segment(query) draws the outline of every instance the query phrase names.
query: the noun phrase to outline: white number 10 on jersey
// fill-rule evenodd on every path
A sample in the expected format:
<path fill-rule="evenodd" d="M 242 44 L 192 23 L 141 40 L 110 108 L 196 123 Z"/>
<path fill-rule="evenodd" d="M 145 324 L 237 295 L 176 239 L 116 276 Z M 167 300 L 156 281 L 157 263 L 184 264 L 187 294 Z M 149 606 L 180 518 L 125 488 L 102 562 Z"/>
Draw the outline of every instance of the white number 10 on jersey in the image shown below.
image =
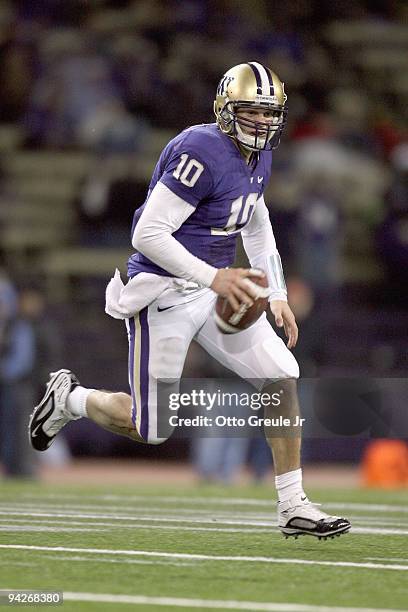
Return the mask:
<path fill-rule="evenodd" d="M 204 167 L 201 163 L 194 159 L 190 159 L 187 164 L 188 154 L 182 154 L 180 161 L 176 169 L 174 170 L 173 175 L 176 179 L 180 180 L 181 183 L 189 187 L 193 187 L 202 173 L 204 169 Z M 192 174 L 190 173 L 194 170 Z"/>
<path fill-rule="evenodd" d="M 247 224 L 252 216 L 259 194 L 255 192 L 256 193 L 251 193 L 246 196 L 241 196 L 232 202 L 231 207 L 231 211 L 225 227 L 221 228 L 211 228 L 211 235 L 227 235 L 232 234 L 238 231 Z"/>
<path fill-rule="evenodd" d="M 246 196 L 241 196 L 232 202 L 231 207 L 231 211 L 225 227 L 221 228 L 211 228 L 211 235 L 228 235 L 238 231 L 249 222 L 259 195 L 256 191 L 255 193 L 251 193 Z M 172 175 L 183 184 L 189 187 L 193 187 L 204 170 L 203 164 L 192 158 L 190 160 L 188 154 L 183 153 L 180 157 L 180 161 Z"/>

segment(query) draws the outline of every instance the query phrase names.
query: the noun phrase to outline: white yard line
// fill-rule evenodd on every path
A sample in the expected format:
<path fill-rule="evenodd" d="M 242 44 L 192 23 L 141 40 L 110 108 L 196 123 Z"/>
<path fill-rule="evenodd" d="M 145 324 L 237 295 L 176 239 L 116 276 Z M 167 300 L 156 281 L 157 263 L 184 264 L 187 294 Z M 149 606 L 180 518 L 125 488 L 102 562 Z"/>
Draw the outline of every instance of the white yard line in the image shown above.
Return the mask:
<path fill-rule="evenodd" d="M 270 512 L 266 513 L 254 513 L 242 511 L 238 512 L 225 510 L 224 512 L 216 511 L 209 509 L 163 508 L 144 506 L 103 506 L 101 510 L 101 505 L 67 504 L 62 505 L 41 503 L 43 504 L 35 504 L 35 512 L 65 512 L 69 514 L 76 515 L 79 511 L 83 513 L 89 512 L 95 515 L 101 512 L 119 517 L 125 513 L 133 515 L 131 516 L 147 515 L 149 516 L 156 515 L 160 516 L 164 514 L 179 518 L 185 516 L 200 520 L 200 517 L 206 517 L 211 516 L 211 520 L 225 519 L 238 519 L 269 520 L 276 514 L 276 505 L 271 505 Z M 32 510 L 34 504 L 23 504 L 13 505 L 4 502 L 0 504 L 0 510 L 5 511 L 16 511 Z"/>
<path fill-rule="evenodd" d="M 291 603 L 281 603 L 223 600 L 213 600 L 169 597 L 158 597 L 123 595 L 87 593 L 64 592 L 64 601 L 82 601 L 106 603 L 141 605 L 168 606 L 186 608 L 201 608 L 227 610 L 243 610 L 259 612 L 397 612 L 399 611 L 389 609 L 324 606 L 310 605 Z"/>
<path fill-rule="evenodd" d="M 127 515 L 121 514 L 99 513 L 82 513 L 71 511 L 62 512 L 58 511 L 22 511 L 17 508 L 0 509 L 0 515 L 7 516 L 21 516 L 66 518 L 101 519 L 116 521 L 127 521 L 134 522 L 145 521 L 177 523 L 194 523 L 203 524 L 214 523 L 244 526 L 242 525 L 268 527 L 277 525 L 276 520 L 247 520 L 243 517 L 239 519 L 222 519 L 215 516 L 210 513 L 205 517 L 184 516 L 180 517 L 176 516 L 155 516 L 140 514 Z"/>
<path fill-rule="evenodd" d="M 44 546 L 13 544 L 0 544 L 0 549 L 28 550 L 35 551 L 67 552 L 95 554 L 152 557 L 190 560 L 207 561 L 224 561 L 237 562 L 260 563 L 283 564 L 312 565 L 334 567 L 351 567 L 361 569 L 367 569 L 403 571 L 408 571 L 408 565 L 382 564 L 350 562 L 336 561 L 321 561 L 291 558 L 281 558 L 257 556 L 237 556 L 211 555 L 154 551 L 111 549 L 79 548 L 58 546 L 52 547 Z"/>
<path fill-rule="evenodd" d="M 255 528 L 243 529 L 227 527 L 189 527 L 178 525 L 149 525 L 148 523 L 141 525 L 123 525 L 119 523 L 90 523 L 86 522 L 82 523 L 78 521 L 70 521 L 69 525 L 85 525 L 96 526 L 92 529 L 88 529 L 88 531 L 106 531 L 101 529 L 97 529 L 97 527 L 108 527 L 111 529 L 143 529 L 150 531 L 153 529 L 158 529 L 164 531 L 214 531 L 224 533 L 271 533 L 271 528 L 265 529 L 259 529 Z M 51 523 L 51 525 L 66 525 L 66 521 L 35 521 L 41 524 Z M 14 527 L 13 523 L 7 523 L 7 528 L 4 526 L 0 526 L 0 531 L 8 531 L 8 527 L 11 527 L 10 531 L 19 531 L 11 528 Z M 52 531 L 58 532 L 63 530 L 56 528 L 50 529 L 44 529 L 44 531 Z M 73 529 L 69 531 L 86 531 L 79 529 Z M 43 531 L 42 529 L 33 529 L 30 531 Z M 25 527 L 30 527 L 29 525 L 25 525 Z M 13 521 L 20 519 L 13 519 Z"/>
<path fill-rule="evenodd" d="M 403 519 L 395 517 L 393 518 L 379 516 L 375 517 L 370 517 L 363 515 L 354 515 L 347 513 L 346 515 L 348 519 L 355 523 L 360 523 L 366 525 L 366 524 L 376 526 L 374 525 L 385 526 L 395 526 L 399 527 L 408 528 L 408 519 L 405 518 Z"/>
<path fill-rule="evenodd" d="M 149 507 L 136 508 L 116 507 L 103 507 L 103 516 L 98 512 L 100 506 L 69 505 L 65 506 L 45 505 L 36 505 L 35 514 L 47 512 L 51 515 L 57 515 L 57 513 L 64 513 L 65 518 L 81 516 L 77 511 L 86 511 L 89 516 L 96 517 L 100 516 L 105 517 L 110 516 L 119 519 L 129 520 L 130 513 L 133 519 L 163 521 L 167 519 L 171 519 L 177 522 L 207 522 L 204 518 L 209 518 L 209 522 L 218 522 L 230 524 L 242 524 L 268 526 L 276 524 L 274 519 L 276 510 L 272 507 L 269 513 L 214 512 L 210 510 L 172 509 Z M 347 516 L 355 525 L 360 524 L 364 526 L 376 526 L 380 527 L 391 526 L 408 529 L 408 519 L 403 519 L 396 517 L 377 517 L 361 515 L 351 515 L 347 512 Z M 15 513 L 22 514 L 26 508 L 24 504 L 16 506 L 9 506 L 0 503 L 0 515 L 6 513 Z M 34 512 L 30 512 L 29 516 L 34 516 Z M 249 523 L 250 520 L 255 522 Z"/>
<path fill-rule="evenodd" d="M 88 495 L 84 494 L 81 499 L 92 499 L 104 501 L 148 501 L 152 503 L 156 501 L 160 503 L 177 503 L 196 505 L 210 504 L 231 506 L 236 505 L 268 507 L 276 503 L 276 499 L 271 497 L 270 500 L 243 498 L 205 497 L 185 496 L 175 496 L 117 495 L 113 494 L 103 495 Z M 395 512 L 408 513 L 408 506 L 400 505 L 369 503 L 339 502 L 324 503 L 325 507 L 336 508 L 342 508 L 348 510 L 366 510 L 372 512 Z M 60 494 L 56 493 L 32 494 L 28 493 L 21 496 L 30 499 L 43 499 L 47 497 L 51 499 L 78 499 L 78 494 Z"/>
<path fill-rule="evenodd" d="M 55 533 L 78 532 L 103 532 L 107 530 L 97 527 L 99 526 L 91 527 L 86 527 L 82 528 L 78 527 L 55 527 L 44 525 L 29 525 L 31 524 L 17 525 L 8 524 L 6 525 L 0 525 L 0 532 L 51 532 Z"/>
<path fill-rule="evenodd" d="M 90 504 L 77 503 L 75 504 L 60 504 L 50 503 L 42 501 L 42 502 L 34 504 L 36 509 L 43 510 L 70 511 L 75 511 L 80 510 L 85 511 L 89 510 L 94 511 L 103 507 L 104 512 L 136 512 L 142 510 L 143 512 L 174 513 L 189 514 L 193 513 L 197 515 L 203 514 L 207 514 L 214 511 L 209 508 L 202 509 L 181 507 L 171 508 L 163 507 L 155 505 L 136 505 L 138 504 L 129 505 L 123 504 L 114 506 L 105 504 L 102 507 L 100 503 Z M 262 514 L 258 513 L 252 513 L 245 511 L 233 511 L 225 509 L 222 511 L 217 511 L 217 515 L 225 516 L 236 515 L 241 516 L 243 515 L 251 517 L 266 517 L 271 513 L 266 513 Z M 23 502 L 18 502 L 18 507 L 23 508 L 33 508 L 33 503 Z M 10 502 L 2 501 L 0 507 L 7 507 L 11 506 Z M 270 503 L 271 512 L 276 509 L 276 503 Z"/>
<path fill-rule="evenodd" d="M 330 502 L 328 503 L 324 503 L 325 507 L 341 509 L 362 511 L 377 512 L 382 512 L 387 513 L 391 512 L 408 513 L 408 506 L 400 505 L 382 504 L 358 503 L 354 503 Z"/>
<path fill-rule="evenodd" d="M 74 504 L 60 504 L 41 502 L 35 504 L 35 508 L 39 510 L 72 511 L 94 511 L 103 507 L 104 512 L 137 512 L 141 510 L 144 512 L 173 513 L 189 514 L 193 513 L 197 515 L 213 512 L 211 509 L 184 508 L 170 508 L 154 506 L 138 505 L 124 505 L 126 504 L 117 505 L 93 504 L 84 504 L 80 503 Z M 217 511 L 217 514 L 224 516 L 233 514 L 260 517 L 267 517 L 269 513 L 260 514 L 258 513 L 253 514 L 243 511 L 237 513 L 228 510 Z M 23 508 L 33 508 L 33 503 L 18 502 L 18 507 Z M 8 508 L 11 504 L 4 501 L 0 503 L 0 508 L 4 507 Z M 270 504 L 272 512 L 276 508 L 276 504 Z"/>
<path fill-rule="evenodd" d="M 193 567 L 197 564 L 195 561 L 189 562 L 183 562 L 167 560 L 166 561 L 154 560 L 130 559 L 109 559 L 102 557 L 98 557 L 70 556 L 45 555 L 43 558 L 50 559 L 54 559 L 59 561 L 63 560 L 72 561 L 90 562 L 122 564 L 132 564 L 157 565 L 183 567 Z"/>
<path fill-rule="evenodd" d="M 222 513 L 206 510 L 196 511 L 183 509 L 175 510 L 151 508 L 131 508 L 132 513 L 124 514 L 125 508 L 121 507 L 115 508 L 104 507 L 103 512 L 97 512 L 101 507 L 93 506 L 63 506 L 57 507 L 49 505 L 36 505 L 36 509 L 25 515 L 40 516 L 45 514 L 52 516 L 76 517 L 81 516 L 93 518 L 103 518 L 112 517 L 125 520 L 152 520 L 161 521 L 169 519 L 179 522 L 214 522 L 242 524 L 243 520 L 247 524 L 268 526 L 274 523 L 275 511 L 274 507 L 268 514 L 259 514 L 230 512 Z M 400 527 L 408 527 L 408 522 L 398 518 L 365 516 L 359 515 L 347 515 L 356 522 L 384 525 L 394 525 Z M 0 504 L 0 515 L 25 514 L 25 506 L 15 506 Z M 82 510 L 89 508 L 95 512 L 78 513 Z M 168 514 L 164 518 L 162 514 Z M 210 521 L 202 520 L 206 518 Z"/>
<path fill-rule="evenodd" d="M 74 515 L 79 512 L 90 512 L 96 514 L 101 511 L 105 514 L 112 514 L 116 516 L 120 516 L 126 513 L 136 516 L 140 514 L 156 515 L 160 516 L 164 514 L 177 517 L 186 516 L 197 518 L 211 516 L 214 520 L 226 518 L 263 520 L 270 520 L 271 516 L 275 515 L 276 509 L 275 505 L 271 507 L 270 512 L 266 513 L 254 513 L 227 511 L 221 512 L 208 509 L 203 510 L 180 508 L 164 508 L 141 506 L 143 507 L 108 506 L 94 505 L 65 505 L 43 504 L 35 504 L 35 511 L 60 512 L 65 512 Z M 6 511 L 15 510 L 23 511 L 28 509 L 32 510 L 34 504 L 22 504 L 14 505 L 3 503 L 0 503 L 0 510 Z"/>
<path fill-rule="evenodd" d="M 256 525 L 260 524 L 266 526 L 274 525 L 275 507 L 268 513 L 224 512 L 214 512 L 208 509 L 204 510 L 180 509 L 171 509 L 151 507 L 133 508 L 127 508 L 123 506 L 103 506 L 103 515 L 96 511 L 100 510 L 100 506 L 40 504 L 36 504 L 35 514 L 48 512 L 50 516 L 64 513 L 65 518 L 81 516 L 77 511 L 88 509 L 95 511 L 86 516 L 99 517 L 113 517 L 117 520 L 123 517 L 124 520 L 144 520 L 148 519 L 157 520 L 163 520 L 162 515 L 167 513 L 167 518 L 174 518 L 177 522 L 181 522 L 185 516 L 187 522 L 204 522 L 199 515 L 210 518 L 210 522 L 224 522 L 223 519 L 233 520 L 237 524 L 242 524 L 242 521 L 254 520 Z M 356 525 L 360 523 L 363 527 L 370 526 L 394 526 L 400 528 L 408 528 L 408 519 L 403 519 L 396 517 L 376 517 L 364 515 L 351 515 L 348 512 L 347 517 Z M 25 504 L 13 506 L 0 502 L 0 514 L 9 514 L 13 513 L 22 514 L 25 508 Z M 133 519 L 129 519 L 129 515 L 122 514 L 128 509 Z M 34 516 L 34 512 L 30 512 L 28 516 Z M 267 521 L 262 524 L 258 521 Z M 31 510 L 32 503 L 28 506 Z M 144 514 L 138 514 L 141 510 Z"/>
<path fill-rule="evenodd" d="M 208 520 L 191 516 L 179 517 L 172 515 L 165 517 L 161 516 L 157 517 L 149 514 L 145 516 L 141 515 L 133 515 L 130 519 L 129 516 L 117 514 L 104 514 L 106 515 L 92 514 L 83 515 L 75 512 L 63 513 L 30 512 L 18 511 L 0 511 L 0 515 L 5 515 L 9 518 L 0 518 L 0 523 L 24 521 L 25 519 L 13 518 L 17 515 L 35 517 L 41 516 L 48 517 L 48 519 L 30 519 L 34 522 L 40 523 L 45 522 L 59 524 L 67 524 L 67 521 L 58 520 L 60 516 L 69 519 L 69 525 L 92 525 L 115 526 L 111 524 L 101 522 L 101 517 L 107 519 L 117 521 L 121 520 L 138 521 L 172 522 L 181 523 L 211 523 L 245 525 L 249 526 L 248 530 L 238 529 L 239 532 L 245 531 L 252 532 L 251 526 L 257 526 L 272 527 L 277 526 L 277 522 L 270 513 L 267 521 L 259 519 L 259 520 L 248 521 L 246 516 L 241 516 L 243 518 L 224 521 L 219 515 L 216 515 L 207 513 Z M 372 528 L 378 527 L 383 529 L 389 527 L 398 527 L 398 533 L 400 533 L 402 528 L 408 529 L 408 522 L 396 519 L 365 517 L 347 515 L 354 526 L 359 526 L 368 528 Z M 93 522 L 87 522 L 85 518 L 81 521 L 70 520 L 83 517 L 81 516 L 91 517 Z M 122 525 L 116 525 L 119 527 L 127 527 Z M 53 516 L 58 519 L 53 521 Z"/>
<path fill-rule="evenodd" d="M 66 513 L 56 512 L 47 513 L 45 512 L 23 512 L 13 509 L 0 511 L 0 515 L 6 515 L 11 520 L 11 515 L 22 516 L 52 518 L 50 517 L 61 518 L 103 519 L 111 521 L 127 521 L 132 523 L 137 527 L 136 523 L 144 522 L 157 523 L 173 523 L 178 526 L 181 523 L 185 524 L 187 523 L 204 525 L 217 523 L 217 526 L 222 525 L 234 525 L 237 527 L 251 527 L 276 529 L 277 525 L 276 520 L 264 521 L 232 520 L 217 520 L 212 517 L 207 520 L 203 520 L 203 518 L 189 518 L 140 516 L 99 514 L 81 514 L 70 512 Z M 393 535 L 404 536 L 408 535 L 408 529 L 377 528 L 375 527 L 358 527 L 356 526 L 351 529 L 353 534 L 365 535 L 369 534 L 380 535 Z M 204 530 L 204 528 L 195 528 L 199 531 Z M 220 531 L 225 528 L 217 527 Z M 249 529 L 242 531 L 250 531 Z"/>
<path fill-rule="evenodd" d="M 178 522 L 171 519 L 162 519 L 146 518 L 140 520 L 160 520 L 167 523 L 175 522 L 175 525 L 159 525 L 146 523 L 144 524 L 133 523 L 129 525 L 95 522 L 88 522 L 70 521 L 69 524 L 86 525 L 91 527 L 87 529 L 61 528 L 41 528 L 42 523 L 60 524 L 66 525 L 66 521 L 34 521 L 41 525 L 36 527 L 25 524 L 21 531 L 52 531 L 56 532 L 69 531 L 105 531 L 97 527 L 104 527 L 122 529 L 135 529 L 179 531 L 196 532 L 212 532 L 249 534 L 258 533 L 265 533 L 269 534 L 277 528 L 277 523 L 270 523 L 267 528 L 260 528 L 254 527 L 244 528 L 202 527 L 190 527 L 183 525 L 179 525 Z M 370 534 L 377 535 L 394 535 L 403 536 L 408 535 L 408 530 L 402 530 L 386 528 L 362 527 L 358 527 L 353 525 L 351 533 L 362 535 Z M 19 528 L 13 529 L 13 522 L 20 519 L 7 519 L 7 526 L 0 525 L 0 531 L 19 531 Z M 0 519 L 3 523 L 6 519 Z M 184 520 L 180 522 L 191 522 Z"/>
<path fill-rule="evenodd" d="M 92 593 L 74 592 L 64 591 L 63 596 L 64 602 L 69 601 L 99 603 L 123 604 L 187 608 L 200 608 L 226 610 L 240 610 L 258 612 L 401 612 L 401 610 L 386 608 L 374 608 L 325 606 L 290 603 L 256 602 L 252 601 L 217 600 L 170 597 L 161 597 L 137 595 L 127 595 Z M 4 588 L 3 591 L 13 591 L 13 589 Z"/>
<path fill-rule="evenodd" d="M 356 527 L 352 528 L 352 533 L 363 535 L 367 534 L 380 535 L 389 535 L 408 536 L 408 529 L 397 529 L 387 528 L 365 527 Z"/>
<path fill-rule="evenodd" d="M 241 511 L 221 510 L 214 511 L 210 508 L 188 508 L 187 498 L 182 508 L 173 508 L 141 505 L 103 505 L 103 511 L 106 513 L 141 512 L 153 512 L 159 514 L 165 513 L 181 515 L 185 514 L 190 515 L 208 515 L 210 512 L 212 516 L 223 517 L 247 518 L 260 519 L 268 519 L 276 510 L 276 505 L 275 501 L 268 502 L 269 508 L 269 512 L 260 513 L 242 510 Z M 76 503 L 61 504 L 45 502 L 42 500 L 34 505 L 37 510 L 60 511 L 91 511 L 100 510 L 101 504 L 96 503 L 92 504 Z M 355 505 L 364 506 L 361 504 L 335 504 L 330 502 L 323 504 L 326 507 L 358 510 L 363 508 L 354 508 Z M 376 517 L 360 515 L 353 515 L 354 518 L 363 519 L 370 521 L 381 520 L 381 517 Z M 34 504 L 27 502 L 18 502 L 18 508 L 23 509 L 27 507 L 31 509 Z M 4 501 L 0 503 L 0 508 L 6 508 L 15 507 L 13 502 Z M 384 517 L 384 521 L 399 521 L 398 517 Z M 396 512 L 400 512 L 402 507 L 390 507 Z M 408 516 L 401 520 L 408 521 Z M 153 502 L 152 497 L 148 501 Z"/>
<path fill-rule="evenodd" d="M 82 516 L 92 518 L 106 518 L 114 516 L 116 521 L 121 518 L 125 520 L 144 520 L 149 519 L 159 521 L 161 516 L 165 513 L 168 517 L 174 515 L 174 520 L 182 523 L 184 516 L 187 522 L 220 522 L 226 524 L 245 524 L 255 526 L 270 526 L 276 522 L 270 519 L 275 516 L 275 506 L 270 504 L 270 513 L 259 513 L 228 511 L 222 512 L 209 509 L 167 508 L 149 507 L 103 506 L 102 512 L 100 505 L 68 504 L 43 504 L 35 504 L 35 511 L 28 515 L 41 515 L 45 512 L 58 516 L 63 516 L 67 518 L 70 516 Z M 347 517 L 356 523 L 361 522 L 363 526 L 369 524 L 377 524 L 381 527 L 386 524 L 395 526 L 399 528 L 404 527 L 408 529 L 408 522 L 398 517 L 377 517 L 361 515 L 351 515 L 347 512 Z M 6 502 L 0 502 L 0 515 L 13 513 L 22 514 L 26 504 L 22 503 L 16 506 Z M 339 509 L 339 506 L 329 503 L 324 505 L 325 509 L 332 507 Z M 202 518 L 210 516 L 210 521 L 203 521 Z M 28 508 L 32 509 L 32 504 L 29 504 Z M 343 504 L 343 510 L 348 506 Z M 81 515 L 77 511 L 82 511 Z M 252 524 L 249 520 L 253 520 Z"/>
<path fill-rule="evenodd" d="M 153 502 L 166 503 L 185 504 L 189 502 L 193 505 L 197 504 L 201 505 L 204 503 L 218 505 L 225 505 L 229 506 L 234 505 L 263 506 L 268 506 L 272 503 L 276 503 L 276 498 L 271 497 L 270 500 L 255 499 L 251 498 L 209 497 L 183 496 L 129 495 L 107 494 L 85 494 L 80 496 L 83 499 L 94 499 L 100 501 L 117 501 L 121 502 L 125 501 L 132 502 L 148 501 Z M 69 499 L 78 500 L 78 494 L 43 493 L 43 494 L 22 493 L 21 497 L 28 499 L 42 499 L 46 498 L 53 499 Z M 271 496 L 274 490 L 271 487 Z"/>
<path fill-rule="evenodd" d="M 387 557 L 365 557 L 366 560 L 371 561 L 379 561 L 398 562 L 403 562 L 407 563 L 408 561 L 408 556 L 407 558 Z"/>

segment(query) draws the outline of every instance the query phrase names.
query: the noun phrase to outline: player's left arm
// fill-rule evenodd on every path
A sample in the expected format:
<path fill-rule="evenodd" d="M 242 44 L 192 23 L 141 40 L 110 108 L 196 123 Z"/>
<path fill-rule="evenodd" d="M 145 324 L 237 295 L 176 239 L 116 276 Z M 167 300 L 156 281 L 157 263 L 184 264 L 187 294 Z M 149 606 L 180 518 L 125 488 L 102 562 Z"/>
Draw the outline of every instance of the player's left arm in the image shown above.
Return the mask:
<path fill-rule="evenodd" d="M 298 329 L 294 315 L 287 301 L 287 290 L 281 260 L 274 235 L 268 211 L 262 195 L 257 202 L 254 213 L 249 223 L 242 231 L 243 245 L 252 267 L 259 268 L 266 272 L 271 293 L 269 300 L 271 312 L 274 316 L 276 325 L 284 328 L 288 340 L 287 344 L 288 348 L 292 348 L 296 345 L 298 337 Z"/>

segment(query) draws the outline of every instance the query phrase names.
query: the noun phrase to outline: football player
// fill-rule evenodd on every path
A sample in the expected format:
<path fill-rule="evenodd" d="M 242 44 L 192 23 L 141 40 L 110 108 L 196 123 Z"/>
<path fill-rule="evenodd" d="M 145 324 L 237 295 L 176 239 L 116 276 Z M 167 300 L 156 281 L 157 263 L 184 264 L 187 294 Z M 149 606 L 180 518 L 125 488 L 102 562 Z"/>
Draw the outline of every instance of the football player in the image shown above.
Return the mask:
<path fill-rule="evenodd" d="M 263 194 L 271 174 L 272 150 L 278 146 L 286 122 L 287 108 L 283 83 L 274 72 L 256 61 L 235 66 L 226 72 L 218 85 L 214 106 L 216 122 L 189 127 L 173 139 L 164 149 L 155 168 L 144 205 L 135 212 L 132 230 L 132 244 L 137 251 L 128 262 L 128 283 L 124 286 L 117 270 L 106 290 L 106 312 L 126 322 L 129 340 L 129 369 L 130 395 L 84 388 L 69 369 L 52 373 L 43 399 L 33 412 L 29 425 L 31 446 L 40 451 L 46 450 L 67 422 L 86 416 L 106 429 L 152 445 L 162 442 L 158 429 L 157 382 L 161 379 L 177 381 L 181 376 L 187 350 L 193 338 L 222 364 L 267 393 L 276 391 L 276 380 L 284 396 L 279 411 L 296 419 L 299 413 L 296 386 L 300 368 L 290 350 L 297 343 L 298 331 L 294 316 L 288 304 L 282 267 Z M 266 433 L 273 453 L 278 497 L 278 526 L 287 537 L 305 534 L 325 538 L 347 532 L 351 525 L 346 519 L 327 515 L 309 501 L 303 490 L 300 460 L 300 434 L 288 435 L 282 430 L 280 435 Z M 233 268 L 237 236 L 240 232 L 251 266 L 266 271 L 270 292 L 270 305 L 277 327 L 284 327 L 288 339 L 286 347 L 264 315 L 247 330 L 231 335 L 222 334 L 214 322 L 213 313 L 217 295 L 226 296 L 235 311 L 242 302 L 250 304 L 256 293 L 256 286 L 248 280 L 251 269 Z M 275 409 L 266 412 L 266 416 L 278 416 Z"/>

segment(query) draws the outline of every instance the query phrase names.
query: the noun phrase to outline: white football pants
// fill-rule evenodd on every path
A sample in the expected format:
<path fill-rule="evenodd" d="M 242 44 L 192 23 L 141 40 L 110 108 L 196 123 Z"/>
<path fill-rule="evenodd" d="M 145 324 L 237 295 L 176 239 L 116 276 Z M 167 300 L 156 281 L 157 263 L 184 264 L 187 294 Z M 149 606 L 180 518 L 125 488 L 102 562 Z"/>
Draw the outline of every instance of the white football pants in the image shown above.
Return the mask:
<path fill-rule="evenodd" d="M 177 381 L 181 376 L 186 356 L 190 343 L 194 339 L 212 356 L 243 379 L 247 379 L 260 390 L 268 382 L 286 378 L 299 378 L 299 368 L 296 360 L 285 344 L 277 335 L 267 320 L 265 312 L 253 326 L 239 333 L 227 335 L 219 331 L 212 317 L 217 296 L 211 289 L 191 287 L 192 283 L 166 278 L 168 287 L 134 316 L 126 319 L 129 343 L 129 381 L 132 398 L 132 418 L 139 435 L 149 443 L 160 443 L 164 439 L 158 437 L 158 416 L 157 383 L 160 379 Z M 133 291 L 143 291 L 143 274 L 139 283 L 132 279 Z"/>

